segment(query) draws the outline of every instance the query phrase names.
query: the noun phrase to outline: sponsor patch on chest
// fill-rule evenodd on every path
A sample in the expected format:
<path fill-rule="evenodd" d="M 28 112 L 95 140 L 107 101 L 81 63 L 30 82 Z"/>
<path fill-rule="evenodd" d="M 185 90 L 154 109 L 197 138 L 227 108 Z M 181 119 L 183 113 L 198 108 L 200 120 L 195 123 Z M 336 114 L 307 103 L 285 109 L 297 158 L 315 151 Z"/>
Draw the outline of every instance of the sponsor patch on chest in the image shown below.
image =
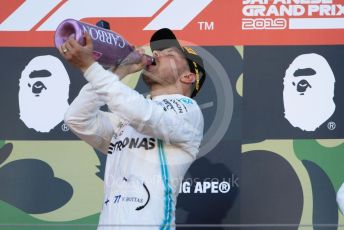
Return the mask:
<path fill-rule="evenodd" d="M 126 148 L 131 149 L 140 149 L 149 150 L 154 148 L 156 144 L 156 142 L 155 138 L 141 137 L 140 139 L 139 137 L 133 138 L 125 137 L 123 140 L 113 139 L 109 146 L 108 153 L 108 154 L 112 154 L 115 151 L 121 151 Z"/>

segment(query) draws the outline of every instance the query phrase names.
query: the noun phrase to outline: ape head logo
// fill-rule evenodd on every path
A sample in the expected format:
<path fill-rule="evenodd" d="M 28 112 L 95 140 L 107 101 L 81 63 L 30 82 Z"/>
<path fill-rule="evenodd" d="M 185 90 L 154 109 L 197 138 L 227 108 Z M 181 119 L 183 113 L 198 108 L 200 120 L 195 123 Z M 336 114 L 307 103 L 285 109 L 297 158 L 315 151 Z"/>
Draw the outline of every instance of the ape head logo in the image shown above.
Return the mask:
<path fill-rule="evenodd" d="M 313 53 L 309 54 L 304 54 L 296 57 L 287 70 L 284 79 L 284 89 L 283 94 L 285 118 L 289 121 L 292 126 L 297 127 L 305 131 L 314 131 L 322 124 L 331 117 L 335 110 L 335 105 L 333 100 L 334 94 L 334 90 L 335 78 L 331 68 L 325 58 L 320 55 Z"/>
<path fill-rule="evenodd" d="M 39 56 L 32 59 L 27 65 L 22 72 L 19 84 L 19 102 L 20 118 L 28 128 L 32 128 L 40 132 L 48 132 L 63 120 L 64 114 L 68 107 L 69 87 L 70 82 L 68 74 L 62 62 L 57 58 L 50 55 Z"/>

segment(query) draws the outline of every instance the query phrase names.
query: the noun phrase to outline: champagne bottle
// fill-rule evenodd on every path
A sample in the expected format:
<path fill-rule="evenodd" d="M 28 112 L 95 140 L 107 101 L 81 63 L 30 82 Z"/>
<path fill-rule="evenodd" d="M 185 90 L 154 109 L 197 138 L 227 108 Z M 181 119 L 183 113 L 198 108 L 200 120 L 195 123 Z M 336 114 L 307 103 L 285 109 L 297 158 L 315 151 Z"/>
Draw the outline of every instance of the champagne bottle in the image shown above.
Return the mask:
<path fill-rule="evenodd" d="M 81 45 L 85 45 L 85 41 L 83 36 L 84 32 L 88 32 L 93 42 L 93 56 L 94 60 L 98 61 L 101 65 L 109 67 L 110 66 L 114 66 L 125 63 L 126 64 L 139 63 L 141 59 L 142 55 L 137 52 L 133 52 L 134 50 L 132 46 L 120 35 L 113 31 L 82 22 L 72 19 L 66 19 L 59 24 L 55 32 L 55 45 L 58 49 L 70 36 L 74 36 L 75 40 Z M 150 65 L 154 64 L 154 58 L 148 55 L 144 55 L 147 61 L 147 64 Z"/>

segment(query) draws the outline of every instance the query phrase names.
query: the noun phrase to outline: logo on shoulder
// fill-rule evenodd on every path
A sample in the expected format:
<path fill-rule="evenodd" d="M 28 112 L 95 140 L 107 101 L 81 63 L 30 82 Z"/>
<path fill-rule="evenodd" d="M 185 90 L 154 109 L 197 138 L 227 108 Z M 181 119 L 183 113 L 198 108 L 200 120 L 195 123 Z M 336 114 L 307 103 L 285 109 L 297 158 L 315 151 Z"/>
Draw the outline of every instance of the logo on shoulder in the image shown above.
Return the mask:
<path fill-rule="evenodd" d="M 187 104 L 193 104 L 192 100 L 188 98 L 182 98 L 178 100 L 181 102 Z"/>

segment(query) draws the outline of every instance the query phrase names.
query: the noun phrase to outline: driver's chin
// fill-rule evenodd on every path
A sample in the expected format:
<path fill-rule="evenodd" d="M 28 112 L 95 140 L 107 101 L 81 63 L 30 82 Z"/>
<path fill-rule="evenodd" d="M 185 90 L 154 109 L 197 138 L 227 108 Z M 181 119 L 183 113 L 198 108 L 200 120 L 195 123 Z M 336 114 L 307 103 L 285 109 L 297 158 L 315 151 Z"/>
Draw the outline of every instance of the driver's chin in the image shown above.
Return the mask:
<path fill-rule="evenodd" d="M 144 74 L 142 74 L 142 78 L 144 82 L 147 86 L 149 86 L 153 84 L 153 82 L 151 78 Z"/>
<path fill-rule="evenodd" d="M 150 86 L 154 84 L 157 84 L 158 82 L 155 78 L 153 73 L 147 71 L 143 71 L 141 75 L 142 75 L 143 80 L 147 86 Z"/>

